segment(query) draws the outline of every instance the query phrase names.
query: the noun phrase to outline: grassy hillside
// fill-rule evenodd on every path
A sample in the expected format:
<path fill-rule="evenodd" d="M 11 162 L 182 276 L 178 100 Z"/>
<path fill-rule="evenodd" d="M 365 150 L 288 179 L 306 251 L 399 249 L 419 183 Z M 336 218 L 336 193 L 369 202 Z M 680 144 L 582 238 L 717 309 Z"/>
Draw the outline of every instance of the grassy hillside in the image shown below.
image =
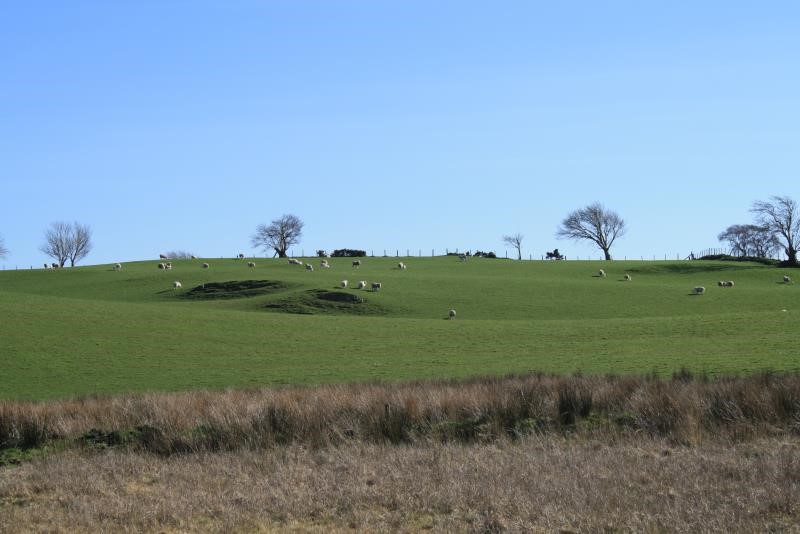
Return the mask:
<path fill-rule="evenodd" d="M 705 372 L 746 373 L 764 369 L 800 370 L 796 332 L 800 287 L 781 283 L 783 271 L 762 265 L 713 262 L 516 262 L 474 258 L 465 263 L 449 258 L 409 258 L 409 269 L 401 272 L 391 258 L 364 258 L 360 270 L 353 270 L 350 259 L 330 259 L 331 267 L 310 272 L 281 260 L 259 260 L 252 270 L 243 261 L 218 259 L 175 261 L 173 271 L 158 270 L 155 262 L 128 263 L 118 272 L 105 265 L 53 271 L 0 271 L 0 396 L 8 398 L 48 398 L 94 393 L 448 377 L 533 371 L 605 373 L 670 372 L 682 367 Z M 381 292 L 337 289 L 341 279 L 383 282 Z M 698 284 L 707 287 L 706 295 L 692 297 L 689 290 Z M 735 280 L 735 288 L 717 288 L 717 280 Z M 459 312 L 456 321 L 445 320 L 451 306 Z M 601 266 L 609 273 L 605 279 L 594 276 Z M 171 290 L 174 279 L 182 282 L 182 289 Z M 622 281 L 625 271 L 633 276 L 631 282 Z"/>

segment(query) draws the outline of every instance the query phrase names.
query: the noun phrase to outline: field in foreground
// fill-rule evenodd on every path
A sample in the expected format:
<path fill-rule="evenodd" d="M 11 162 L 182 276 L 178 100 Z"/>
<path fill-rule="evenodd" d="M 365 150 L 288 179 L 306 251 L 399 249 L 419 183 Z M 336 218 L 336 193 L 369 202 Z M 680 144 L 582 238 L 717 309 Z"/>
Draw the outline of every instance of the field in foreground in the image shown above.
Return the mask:
<path fill-rule="evenodd" d="M 331 267 L 310 272 L 281 260 L 257 260 L 255 269 L 235 260 L 175 261 L 173 271 L 158 270 L 155 262 L 128 263 L 118 272 L 105 265 L 52 271 L 0 271 L 0 397 L 36 400 L 99 393 L 401 380 L 531 372 L 657 373 L 663 376 L 681 368 L 712 373 L 751 373 L 769 369 L 784 371 L 800 370 L 796 332 L 800 287 L 782 283 L 782 270 L 757 264 L 714 262 L 521 262 L 474 258 L 464 264 L 451 257 L 407 259 L 409 270 L 399 270 L 392 258 L 364 258 L 362 268 L 353 270 L 350 259 L 330 259 Z M 352 289 L 358 280 L 383 282 L 380 293 Z M 717 288 L 717 280 L 735 280 L 734 288 Z M 705 285 L 706 295 L 691 296 L 692 287 Z M 457 320 L 446 320 L 449 308 L 457 309 Z M 601 267 L 609 273 L 607 279 L 594 276 Z M 338 289 L 343 278 L 350 282 L 349 289 Z M 182 289 L 171 290 L 174 280 L 182 281 Z M 624 272 L 633 275 L 630 282 L 623 281 Z"/>
<path fill-rule="evenodd" d="M 649 377 L 532 376 L 402 384 L 301 387 L 267 390 L 156 394 L 43 402 L 0 401 L 0 531 L 286 531 L 543 531 L 796 531 L 800 520 L 800 374 L 762 375 L 739 378 L 694 377 L 685 372 L 666 380 Z"/>

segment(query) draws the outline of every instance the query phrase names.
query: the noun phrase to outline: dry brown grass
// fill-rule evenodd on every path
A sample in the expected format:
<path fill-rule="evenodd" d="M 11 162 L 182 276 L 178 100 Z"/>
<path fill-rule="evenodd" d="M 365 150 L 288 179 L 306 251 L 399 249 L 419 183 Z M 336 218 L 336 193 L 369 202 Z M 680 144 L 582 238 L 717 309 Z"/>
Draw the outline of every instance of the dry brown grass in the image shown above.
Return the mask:
<path fill-rule="evenodd" d="M 648 377 L 527 376 L 453 381 L 138 395 L 76 399 L 42 403 L 0 402 L 0 453 L 14 448 L 46 452 L 18 465 L 0 466 L 0 531 L 183 531 L 356 530 L 517 531 L 570 529 L 580 531 L 800 531 L 800 375 L 762 375 L 743 378 L 698 379 L 684 373 L 666 381 Z"/>

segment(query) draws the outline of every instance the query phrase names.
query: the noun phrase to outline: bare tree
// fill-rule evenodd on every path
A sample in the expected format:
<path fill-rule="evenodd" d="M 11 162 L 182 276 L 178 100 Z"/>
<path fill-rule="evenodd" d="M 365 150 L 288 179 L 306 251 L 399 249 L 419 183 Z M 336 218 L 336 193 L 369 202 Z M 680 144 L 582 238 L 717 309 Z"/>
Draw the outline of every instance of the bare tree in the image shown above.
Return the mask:
<path fill-rule="evenodd" d="M 599 203 L 594 203 L 584 208 L 571 212 L 562 222 L 556 233 L 556 237 L 562 239 L 587 240 L 596 244 L 603 252 L 606 260 L 611 260 L 610 249 L 617 238 L 623 236 L 627 230 L 624 220 L 615 212 L 607 209 Z"/>
<path fill-rule="evenodd" d="M 57 261 L 59 266 L 63 267 L 69 259 L 71 266 L 88 255 L 92 248 L 91 237 L 91 231 L 89 227 L 76 222 L 72 225 L 64 222 L 55 222 L 45 231 L 45 242 L 41 245 L 40 250 Z"/>
<path fill-rule="evenodd" d="M 787 255 L 789 264 L 798 266 L 797 250 L 800 245 L 800 215 L 797 204 L 793 199 L 785 196 L 772 196 L 769 201 L 758 201 L 754 202 L 750 211 L 755 214 L 757 222 L 777 238 L 779 245 Z"/>
<path fill-rule="evenodd" d="M 727 242 L 730 247 L 731 254 L 738 256 L 752 256 L 764 258 L 768 257 L 775 251 L 779 244 L 773 233 L 767 227 L 752 224 L 744 225 L 730 225 L 727 229 L 718 235 L 718 241 Z"/>
<path fill-rule="evenodd" d="M 256 232 L 251 239 L 253 247 L 261 247 L 267 250 L 272 249 L 278 257 L 286 257 L 286 252 L 291 246 L 299 243 L 302 236 L 302 229 L 304 224 L 296 215 L 286 214 L 274 220 L 268 225 L 262 224 L 257 227 Z"/>
<path fill-rule="evenodd" d="M 6 258 L 9 253 L 8 249 L 6 247 L 2 236 L 0 236 L 0 259 L 2 259 Z"/>
<path fill-rule="evenodd" d="M 521 233 L 517 233 L 513 235 L 506 235 L 502 238 L 504 243 L 516 249 L 518 257 L 518 261 L 522 259 L 521 250 L 522 242 L 524 237 Z"/>
<path fill-rule="evenodd" d="M 68 223 L 60 222 L 53 222 L 45 233 L 45 242 L 41 245 L 40 250 L 48 256 L 57 261 L 59 266 L 63 268 L 70 255 L 71 243 L 71 227 Z"/>
<path fill-rule="evenodd" d="M 86 257 L 90 252 L 92 248 L 91 237 L 92 232 L 89 226 L 75 222 L 72 227 L 71 236 L 71 246 L 69 252 L 69 257 L 71 266 L 74 267 L 76 262 Z"/>

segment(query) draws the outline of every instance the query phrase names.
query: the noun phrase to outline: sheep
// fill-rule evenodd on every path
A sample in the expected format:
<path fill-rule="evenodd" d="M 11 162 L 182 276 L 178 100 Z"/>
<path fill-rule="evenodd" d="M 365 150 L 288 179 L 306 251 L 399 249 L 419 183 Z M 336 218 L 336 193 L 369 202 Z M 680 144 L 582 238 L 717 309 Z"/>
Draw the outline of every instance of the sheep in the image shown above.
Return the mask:
<path fill-rule="evenodd" d="M 398 265 L 398 269 L 402 270 L 406 270 L 407 269 L 407 265 L 403 262 L 399 262 Z"/>
<path fill-rule="evenodd" d="M 288 264 L 291 265 L 303 265 L 303 262 L 297 259 L 293 258 L 292 258 L 288 260 Z"/>
<path fill-rule="evenodd" d="M 727 287 L 731 287 L 731 288 L 735 286 L 734 281 L 730 280 L 732 281 L 727 281 Z"/>
<path fill-rule="evenodd" d="M 306 270 L 311 271 L 313 272 L 314 270 L 313 266 L 310 264 L 306 264 L 305 267 Z"/>
<path fill-rule="evenodd" d="M 255 262 L 251 262 L 253 261 L 247 263 L 247 266 L 251 268 L 255 268 L 256 266 Z"/>
<path fill-rule="evenodd" d="M 346 280 L 342 280 L 340 283 L 341 288 L 347 288 L 349 283 L 348 280 L 344 279 Z"/>
<path fill-rule="evenodd" d="M 719 281 L 718 284 L 721 287 L 734 287 L 734 281 Z"/>
<path fill-rule="evenodd" d="M 598 271 L 598 276 L 602 278 L 604 278 L 606 277 L 606 273 L 603 268 Z"/>
<path fill-rule="evenodd" d="M 374 292 L 381 290 L 382 286 L 383 285 L 379 282 L 373 282 L 371 285 L 373 293 Z"/>
<path fill-rule="evenodd" d="M 456 315 L 456 310 L 452 309 L 450 309 L 448 313 L 448 316 L 450 320 L 451 320 L 455 319 Z"/>
<path fill-rule="evenodd" d="M 355 268 L 360 268 L 361 264 L 361 261 L 359 260 L 353 260 L 352 263 L 352 267 Z"/>
<path fill-rule="evenodd" d="M 467 260 L 467 255 L 465 254 L 459 254 L 459 260 L 462 262 L 466 262 Z"/>
<path fill-rule="evenodd" d="M 60 268 L 60 264 L 58 263 L 52 263 L 52 269 L 58 269 Z"/>
<path fill-rule="evenodd" d="M 787 284 L 788 284 L 792 283 L 792 280 L 790 276 L 786 275 L 784 275 L 783 278 L 783 282 Z"/>
<path fill-rule="evenodd" d="M 631 281 L 632 279 L 630 275 L 626 273 L 623 278 L 624 278 L 624 281 Z"/>
<path fill-rule="evenodd" d="M 49 264 L 48 263 L 44 263 L 44 269 L 49 269 L 51 268 Z"/>
<path fill-rule="evenodd" d="M 198 256 L 193 255 L 192 254 L 190 258 L 193 260 L 199 259 L 196 257 Z"/>
<path fill-rule="evenodd" d="M 693 294 L 698 295 L 703 295 L 705 292 L 705 287 L 701 286 L 698 286 L 693 288 Z"/>
<path fill-rule="evenodd" d="M 162 263 L 159 263 L 158 265 L 158 269 L 166 269 L 166 264 Z"/>
<path fill-rule="evenodd" d="M 719 281 L 718 284 L 719 287 L 725 287 L 726 283 L 725 281 Z"/>
<path fill-rule="evenodd" d="M 367 286 L 367 282 L 362 280 L 363 281 L 359 281 L 357 287 L 359 289 L 365 289 Z"/>
<path fill-rule="evenodd" d="M 167 270 L 171 270 L 172 268 L 172 264 L 173 263 L 169 262 L 165 264 L 165 269 Z"/>
<path fill-rule="evenodd" d="M 118 271 L 122 269 L 122 265 L 120 263 L 116 263 L 113 268 L 114 270 Z"/>
<path fill-rule="evenodd" d="M 202 268 L 207 269 L 211 266 L 207 263 L 203 263 L 202 266 Z"/>
<path fill-rule="evenodd" d="M 173 284 L 173 289 L 178 289 L 182 287 L 182 286 L 181 282 L 177 281 L 174 281 Z"/>
<path fill-rule="evenodd" d="M 320 266 L 322 268 L 330 268 L 328 261 L 323 259 L 322 261 L 321 259 Z"/>

